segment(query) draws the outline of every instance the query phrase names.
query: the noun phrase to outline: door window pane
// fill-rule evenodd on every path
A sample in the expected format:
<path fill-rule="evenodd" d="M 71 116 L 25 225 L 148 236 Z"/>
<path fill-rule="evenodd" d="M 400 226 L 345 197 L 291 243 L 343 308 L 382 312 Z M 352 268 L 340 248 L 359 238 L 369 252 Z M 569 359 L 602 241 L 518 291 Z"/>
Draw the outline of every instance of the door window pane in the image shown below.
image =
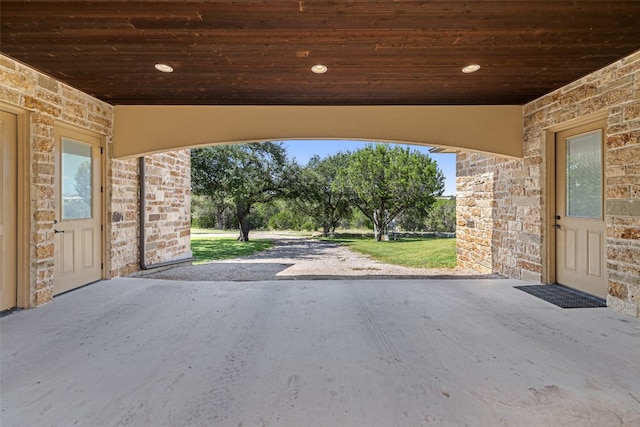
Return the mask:
<path fill-rule="evenodd" d="M 595 218 L 600 219 L 602 215 L 602 154 L 601 131 L 596 131 L 566 139 L 566 196 L 567 216 L 586 218 Z"/>
<path fill-rule="evenodd" d="M 64 138 L 62 139 L 62 186 L 61 190 L 62 198 L 62 219 L 74 219 L 91 218 L 92 214 L 92 165 L 91 146 L 92 145 Z"/>

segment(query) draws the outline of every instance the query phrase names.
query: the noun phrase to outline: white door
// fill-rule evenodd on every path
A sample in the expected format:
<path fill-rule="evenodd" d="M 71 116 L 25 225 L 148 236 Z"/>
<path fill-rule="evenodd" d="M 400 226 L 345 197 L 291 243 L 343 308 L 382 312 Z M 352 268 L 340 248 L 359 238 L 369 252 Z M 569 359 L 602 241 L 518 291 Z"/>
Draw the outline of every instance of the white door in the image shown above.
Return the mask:
<path fill-rule="evenodd" d="M 0 150 L 0 282 L 0 311 L 16 307 L 17 297 L 17 242 L 16 238 L 17 228 L 17 116 L 0 110 L 0 131 L 2 139 Z"/>
<path fill-rule="evenodd" d="M 605 123 L 599 122 L 560 132 L 556 136 L 556 282 L 603 298 L 607 296 L 606 260 L 606 228 L 604 218 L 604 198 L 603 139 Z"/>
<path fill-rule="evenodd" d="M 56 222 L 54 227 L 55 237 L 54 294 L 58 294 L 101 279 L 102 275 L 102 238 L 101 225 L 102 221 L 101 182 L 101 168 L 100 137 L 64 127 L 56 127 Z"/>

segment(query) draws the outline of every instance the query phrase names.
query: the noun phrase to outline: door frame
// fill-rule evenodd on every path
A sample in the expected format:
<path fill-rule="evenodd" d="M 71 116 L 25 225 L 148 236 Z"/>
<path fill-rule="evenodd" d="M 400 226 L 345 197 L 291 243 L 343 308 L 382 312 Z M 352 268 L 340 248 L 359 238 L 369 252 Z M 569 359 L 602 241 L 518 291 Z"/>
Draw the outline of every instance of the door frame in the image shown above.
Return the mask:
<path fill-rule="evenodd" d="M 30 194 L 31 170 L 30 165 L 31 153 L 29 141 L 31 115 L 30 111 L 1 101 L 0 109 L 17 117 L 17 172 L 18 176 L 17 183 L 17 228 L 16 233 L 17 245 L 16 280 L 17 284 L 16 295 L 16 308 L 31 308 L 31 294 L 30 283 L 31 279 L 30 258 L 30 235 L 31 217 Z"/>
<path fill-rule="evenodd" d="M 54 135 L 56 147 L 55 158 L 55 168 L 61 167 L 60 160 L 61 153 L 58 150 L 58 137 L 67 131 L 93 138 L 99 140 L 98 145 L 100 149 L 100 157 L 99 161 L 100 171 L 99 181 L 100 189 L 100 203 L 101 207 L 99 215 L 101 227 L 100 230 L 100 256 L 101 268 L 99 281 L 107 278 L 106 273 L 107 242 L 105 237 L 107 229 L 106 216 L 106 178 L 106 137 L 104 134 L 87 129 L 64 122 L 56 121 L 54 124 Z M 58 201 L 58 187 L 55 191 L 56 204 Z M 70 290 L 72 291 L 86 285 L 86 284 Z M 54 260 L 54 268 L 58 268 L 55 265 L 55 257 Z M 62 208 L 56 205 L 56 209 Z M 56 174 L 60 172 L 56 169 Z"/>
<path fill-rule="evenodd" d="M 552 284 L 556 282 L 556 239 L 555 235 L 556 195 L 556 134 L 576 127 L 602 121 L 606 123 L 608 116 L 608 110 L 602 110 L 597 112 L 579 117 L 544 129 L 543 138 L 546 171 L 545 176 L 546 182 L 543 188 L 543 198 L 545 202 L 544 217 L 542 222 L 544 234 L 543 239 L 542 274 L 542 283 Z M 603 203 L 604 215 L 606 218 L 606 140 L 607 134 L 605 125 L 603 133 L 603 187 Z"/>

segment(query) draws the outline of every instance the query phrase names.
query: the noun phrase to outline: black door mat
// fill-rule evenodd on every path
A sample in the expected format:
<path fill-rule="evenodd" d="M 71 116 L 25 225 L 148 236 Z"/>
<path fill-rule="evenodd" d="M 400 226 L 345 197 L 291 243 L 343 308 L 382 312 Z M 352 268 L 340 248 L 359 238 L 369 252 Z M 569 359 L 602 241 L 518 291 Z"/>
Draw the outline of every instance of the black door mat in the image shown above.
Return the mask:
<path fill-rule="evenodd" d="M 583 308 L 606 307 L 606 301 L 598 297 L 581 292 L 561 285 L 553 284 L 549 285 L 537 285 L 515 286 L 515 288 L 530 294 L 562 308 Z"/>

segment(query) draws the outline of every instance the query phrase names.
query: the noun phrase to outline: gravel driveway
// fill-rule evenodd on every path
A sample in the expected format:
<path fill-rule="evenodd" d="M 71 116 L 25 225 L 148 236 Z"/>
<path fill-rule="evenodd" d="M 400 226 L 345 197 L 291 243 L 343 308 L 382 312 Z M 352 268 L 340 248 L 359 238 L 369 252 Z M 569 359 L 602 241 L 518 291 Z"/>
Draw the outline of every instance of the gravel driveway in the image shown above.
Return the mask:
<path fill-rule="evenodd" d="M 183 265 L 160 271 L 145 272 L 144 276 L 157 279 L 192 281 L 246 281 L 279 280 L 374 279 L 395 279 L 402 278 L 411 279 L 434 278 L 500 278 L 495 275 L 483 275 L 471 270 L 458 268 L 452 269 L 431 269 L 411 268 L 381 263 L 366 256 L 354 252 L 344 246 L 330 242 L 290 236 L 265 234 L 258 237 L 271 239 L 274 244 L 272 248 L 249 256 L 197 265 Z"/>

